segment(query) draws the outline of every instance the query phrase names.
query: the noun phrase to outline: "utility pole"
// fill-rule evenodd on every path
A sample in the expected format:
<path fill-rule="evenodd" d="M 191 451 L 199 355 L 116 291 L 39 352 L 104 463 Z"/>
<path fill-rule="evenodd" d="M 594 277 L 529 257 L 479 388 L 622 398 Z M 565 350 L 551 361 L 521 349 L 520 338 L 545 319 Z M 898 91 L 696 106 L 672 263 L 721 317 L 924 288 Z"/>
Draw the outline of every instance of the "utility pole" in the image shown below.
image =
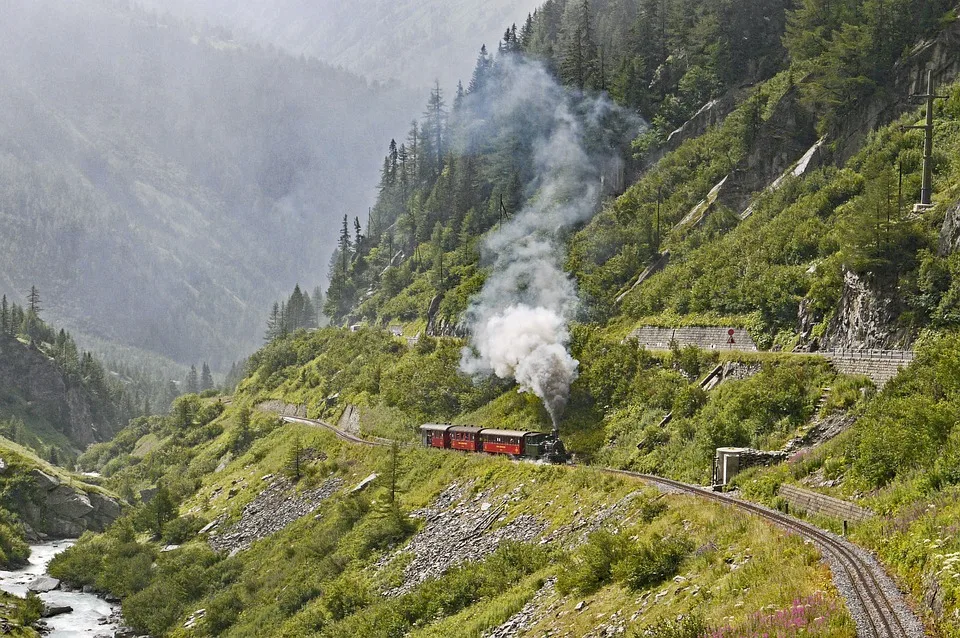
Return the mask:
<path fill-rule="evenodd" d="M 949 96 L 935 95 L 932 70 L 927 70 L 927 94 L 916 94 L 910 97 L 914 99 L 926 99 L 926 105 L 925 125 L 903 127 L 907 129 L 923 129 L 925 133 L 922 184 L 920 202 L 916 208 L 921 209 L 932 206 L 932 182 L 933 160 L 933 115 L 934 101 L 938 99 L 945 99 Z"/>
<path fill-rule="evenodd" d="M 659 255 L 661 241 L 660 218 L 662 198 L 662 184 L 658 185 L 657 196 L 656 221 L 656 250 Z"/>

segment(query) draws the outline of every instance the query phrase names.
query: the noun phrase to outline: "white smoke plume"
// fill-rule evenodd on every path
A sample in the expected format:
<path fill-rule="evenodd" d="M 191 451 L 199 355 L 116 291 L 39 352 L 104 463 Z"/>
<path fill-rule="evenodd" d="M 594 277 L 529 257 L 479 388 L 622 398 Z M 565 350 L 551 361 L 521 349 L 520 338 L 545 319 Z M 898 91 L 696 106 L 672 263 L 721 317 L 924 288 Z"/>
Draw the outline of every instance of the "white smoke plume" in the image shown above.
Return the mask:
<path fill-rule="evenodd" d="M 562 267 L 564 252 L 560 235 L 576 223 L 589 219 L 597 209 L 601 194 L 601 167 L 617 157 L 605 142 L 602 122 L 617 108 L 605 98 L 586 98 L 561 87 L 539 64 L 511 59 L 503 65 L 504 81 L 495 95 L 487 96 L 481 108 L 489 118 L 502 122 L 517 121 L 516 133 L 532 136 L 536 179 L 526 188 L 530 196 L 527 205 L 498 230 L 492 230 L 484 244 L 483 259 L 492 268 L 482 291 L 472 299 L 464 321 L 472 339 L 462 352 L 461 369 L 471 375 L 493 375 L 517 381 L 520 392 L 531 392 L 542 399 L 556 426 L 564 410 L 579 363 L 569 354 L 569 324 L 578 309 L 577 287 Z"/>

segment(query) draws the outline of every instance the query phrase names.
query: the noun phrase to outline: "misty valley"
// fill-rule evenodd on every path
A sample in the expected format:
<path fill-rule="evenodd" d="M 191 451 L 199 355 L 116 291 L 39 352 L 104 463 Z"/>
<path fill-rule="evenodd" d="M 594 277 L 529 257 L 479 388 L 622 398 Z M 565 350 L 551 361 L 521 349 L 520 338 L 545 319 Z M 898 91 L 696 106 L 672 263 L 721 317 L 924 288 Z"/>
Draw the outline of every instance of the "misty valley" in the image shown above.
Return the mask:
<path fill-rule="evenodd" d="M 960 7 L 948 0 L 568 0 L 487 1 L 10 0 L 0 21 L 0 634 L 21 637 L 629 638 L 960 637 L 960 49 Z"/>

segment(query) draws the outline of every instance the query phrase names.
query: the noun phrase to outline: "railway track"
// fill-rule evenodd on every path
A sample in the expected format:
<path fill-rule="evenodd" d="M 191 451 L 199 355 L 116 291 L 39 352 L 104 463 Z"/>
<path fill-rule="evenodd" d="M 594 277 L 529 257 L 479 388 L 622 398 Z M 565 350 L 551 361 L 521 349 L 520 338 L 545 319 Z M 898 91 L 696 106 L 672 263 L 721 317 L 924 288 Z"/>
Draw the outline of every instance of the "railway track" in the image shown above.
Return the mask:
<path fill-rule="evenodd" d="M 844 596 L 857 627 L 858 638 L 921 638 L 925 635 L 922 624 L 907 606 L 899 590 L 882 568 L 867 552 L 842 538 L 808 523 L 763 506 L 700 487 L 657 476 L 610 468 L 601 468 L 604 472 L 633 478 L 674 491 L 689 494 L 747 512 L 765 519 L 787 530 L 810 540 L 818 546 L 830 564 L 839 590 Z M 324 421 L 282 415 L 282 421 L 327 429 L 343 440 L 351 443 L 375 447 L 389 447 L 394 443 L 385 439 L 368 440 L 346 432 Z"/>
<path fill-rule="evenodd" d="M 605 472 L 636 478 L 655 485 L 740 509 L 770 521 L 784 529 L 798 534 L 814 542 L 826 556 L 832 567 L 838 587 L 848 602 L 848 606 L 857 626 L 858 636 L 868 638 L 921 638 L 925 635 L 921 621 L 909 610 L 896 586 L 874 559 L 862 549 L 831 533 L 772 509 L 703 488 L 656 476 L 615 469 L 604 469 Z"/>
<path fill-rule="evenodd" d="M 299 417 L 285 416 L 281 415 L 281 420 L 290 423 L 297 423 L 314 427 L 320 427 L 328 430 L 332 432 L 339 438 L 346 441 L 357 444 L 374 447 L 389 447 L 393 444 L 383 439 L 379 440 L 370 440 L 362 438 L 344 431 L 330 424 L 320 420 L 308 419 Z"/>

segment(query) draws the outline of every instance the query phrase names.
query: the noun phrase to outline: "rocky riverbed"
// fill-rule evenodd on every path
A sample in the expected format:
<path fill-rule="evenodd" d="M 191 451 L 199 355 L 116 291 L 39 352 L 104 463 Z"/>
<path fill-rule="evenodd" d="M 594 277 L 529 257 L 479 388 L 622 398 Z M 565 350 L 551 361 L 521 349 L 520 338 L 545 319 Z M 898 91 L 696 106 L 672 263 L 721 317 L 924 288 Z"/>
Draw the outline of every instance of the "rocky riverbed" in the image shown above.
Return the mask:
<path fill-rule="evenodd" d="M 47 635 L 56 638 L 85 638 L 112 637 L 123 634 L 118 605 L 109 603 L 93 594 L 76 591 L 63 591 L 57 583 L 57 589 L 38 594 L 48 608 L 63 608 L 70 607 L 71 611 L 50 617 L 43 621 L 50 631 Z M 32 583 L 46 574 L 47 566 L 52 558 L 72 545 L 73 540 L 60 540 L 31 545 L 31 553 L 28 566 L 14 571 L 0 571 L 0 590 L 19 596 L 25 596 Z"/>

